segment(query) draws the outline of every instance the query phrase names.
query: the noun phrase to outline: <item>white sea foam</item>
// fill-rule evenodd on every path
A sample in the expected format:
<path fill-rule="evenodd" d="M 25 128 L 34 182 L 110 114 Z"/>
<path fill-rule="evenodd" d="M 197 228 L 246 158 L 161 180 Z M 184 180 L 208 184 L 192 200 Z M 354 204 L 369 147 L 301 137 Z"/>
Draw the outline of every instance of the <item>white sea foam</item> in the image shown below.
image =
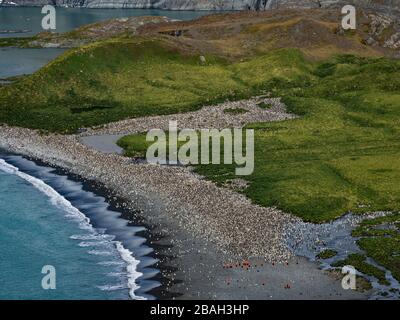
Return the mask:
<path fill-rule="evenodd" d="M 131 298 L 133 299 L 142 300 L 146 300 L 145 298 L 141 297 L 135 295 L 135 291 L 137 290 L 137 286 L 136 282 L 137 276 L 136 277 L 137 272 L 136 270 L 139 263 L 139 261 L 133 257 L 132 252 L 124 247 L 121 242 L 116 242 L 116 246 L 123 260 L 127 262 L 128 284 L 129 289 Z"/>
<path fill-rule="evenodd" d="M 101 234 L 98 233 L 94 234 L 84 234 L 72 235 L 71 234 L 70 239 L 76 240 L 87 241 L 110 241 L 114 240 L 115 236 L 106 234 Z M 98 228 L 97 231 L 99 231 Z"/>
<path fill-rule="evenodd" d="M 113 291 L 125 289 L 128 289 L 128 286 L 125 284 L 120 284 L 116 285 L 108 285 L 98 286 L 99 289 L 103 291 Z"/>
<path fill-rule="evenodd" d="M 31 184 L 50 199 L 51 203 L 66 213 L 66 216 L 73 218 L 78 221 L 80 228 L 89 231 L 91 234 L 87 236 L 83 235 L 75 235 L 71 236 L 72 239 L 87 240 L 102 238 L 109 235 L 98 234 L 91 224 L 90 219 L 83 214 L 80 210 L 76 208 L 65 198 L 50 186 L 41 180 L 22 172 L 16 167 L 8 163 L 4 159 L 0 159 L 0 169 L 4 172 L 18 176 Z M 129 293 L 131 298 L 137 300 L 142 300 L 146 299 L 135 294 L 136 290 L 140 288 L 136 282 L 136 280 L 143 274 L 137 271 L 137 268 L 139 261 L 133 257 L 132 252 L 124 247 L 121 242 L 110 240 L 116 247 L 121 257 L 127 264 L 127 273 Z M 108 261 L 99 264 L 108 265 L 112 265 L 123 264 L 117 262 Z M 98 251 L 97 253 L 107 253 Z M 93 250 L 93 255 L 95 251 Z"/>
<path fill-rule="evenodd" d="M 113 252 L 109 251 L 95 250 L 91 250 L 87 252 L 89 253 L 89 254 L 101 256 L 112 256 L 113 254 Z"/>
<path fill-rule="evenodd" d="M 81 247 L 91 247 L 106 246 L 110 245 L 110 242 L 108 241 L 102 241 L 90 242 L 84 241 L 77 244 Z"/>
<path fill-rule="evenodd" d="M 115 277 L 120 278 L 124 277 L 127 274 L 120 272 L 109 272 L 111 273 L 107 273 L 107 276 L 111 277 Z"/>
<path fill-rule="evenodd" d="M 102 261 L 97 263 L 100 265 L 105 266 L 124 266 L 126 264 L 125 261 Z"/>

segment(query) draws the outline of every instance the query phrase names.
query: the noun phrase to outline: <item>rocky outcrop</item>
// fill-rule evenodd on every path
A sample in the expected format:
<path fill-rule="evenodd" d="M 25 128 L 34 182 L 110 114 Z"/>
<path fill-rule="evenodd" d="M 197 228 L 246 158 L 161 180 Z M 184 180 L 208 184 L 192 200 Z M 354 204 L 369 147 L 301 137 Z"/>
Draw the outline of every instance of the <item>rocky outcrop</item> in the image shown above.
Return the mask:
<path fill-rule="evenodd" d="M 371 21 L 369 25 L 369 37 L 366 41 L 366 44 L 374 46 L 380 46 L 396 50 L 400 49 L 400 18 L 397 16 L 391 16 L 383 14 L 375 13 L 367 13 L 368 19 Z"/>

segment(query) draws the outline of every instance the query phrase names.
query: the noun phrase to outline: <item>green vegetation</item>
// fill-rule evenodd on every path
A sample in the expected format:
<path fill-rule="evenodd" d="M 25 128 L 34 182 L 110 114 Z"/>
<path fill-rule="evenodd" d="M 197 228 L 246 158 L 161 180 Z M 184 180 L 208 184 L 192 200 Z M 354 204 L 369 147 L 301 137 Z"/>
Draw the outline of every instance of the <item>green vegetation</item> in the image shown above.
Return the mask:
<path fill-rule="evenodd" d="M 368 291 L 372 289 L 372 286 L 369 280 L 368 280 L 364 277 L 360 276 L 356 276 L 356 290 L 360 292 L 363 292 Z"/>
<path fill-rule="evenodd" d="M 145 158 L 147 150 L 154 142 L 146 140 L 146 133 L 141 133 L 139 134 L 129 135 L 122 138 L 117 141 L 117 145 L 124 149 L 124 155 L 129 157 L 140 158 Z M 169 136 L 167 131 L 166 133 L 166 139 L 167 145 L 166 144 L 167 159 L 169 154 Z M 177 141 L 177 148 L 179 149 L 186 142 L 182 141 Z"/>
<path fill-rule="evenodd" d="M 124 149 L 124 155 L 129 157 L 140 158 L 144 158 L 146 154 L 148 147 L 154 142 L 150 142 L 146 141 L 146 134 L 142 134 L 130 135 L 123 137 L 117 141 L 117 145 Z"/>
<path fill-rule="evenodd" d="M 350 56 L 340 56 L 313 67 L 306 62 L 295 61 L 300 64 L 298 70 L 303 70 L 302 76 L 292 79 L 275 78 L 263 85 L 274 92 L 276 96 L 282 96 L 290 111 L 302 116 L 298 119 L 279 122 L 254 124 L 247 127 L 255 129 L 255 170 L 253 174 L 244 178 L 249 182 L 249 187 L 243 192 L 255 202 L 263 206 L 275 206 L 313 222 L 321 222 L 334 219 L 349 211 L 360 213 L 377 210 L 398 210 L 400 201 L 400 193 L 398 181 L 400 177 L 400 156 L 399 124 L 398 119 L 400 115 L 400 61 L 385 59 L 369 59 Z M 234 166 L 198 166 L 198 172 L 221 184 L 234 177 Z"/>
<path fill-rule="evenodd" d="M 328 259 L 333 257 L 337 255 L 337 251 L 328 249 L 321 251 L 317 256 L 317 258 L 322 259 Z"/>
<path fill-rule="evenodd" d="M 383 266 L 390 270 L 395 278 L 400 281 L 400 213 L 390 215 L 373 219 L 365 220 L 359 224 L 361 225 L 353 231 L 353 236 L 360 237 L 360 238 L 357 242 L 360 247 L 365 251 L 367 255 Z"/>
<path fill-rule="evenodd" d="M 22 47 L 20 48 L 28 47 L 28 44 L 32 41 L 36 39 L 36 37 L 17 37 L 13 38 L 0 38 L 0 47 Z"/>
<path fill-rule="evenodd" d="M 126 118 L 160 114 L 168 114 L 195 110 L 203 105 L 222 101 L 228 98 L 234 99 L 251 96 L 255 89 L 245 85 L 237 76 L 246 65 L 238 66 L 229 65 L 223 60 L 208 55 L 206 66 L 201 66 L 197 55 L 184 55 L 159 40 L 143 40 L 138 38 L 130 41 L 110 40 L 105 42 L 92 44 L 82 48 L 70 50 L 36 73 L 0 90 L 0 121 L 12 125 L 61 132 L 72 132 L 81 127 L 94 126 Z M 264 74 L 264 78 L 272 78 L 274 73 Z M 289 73 L 291 69 L 289 64 L 283 73 Z M 270 60 L 279 59 L 279 55 L 275 54 Z M 255 63 L 261 63 L 261 59 Z"/>
<path fill-rule="evenodd" d="M 358 254 L 351 254 L 345 259 L 337 262 L 331 265 L 334 267 L 342 267 L 348 265 L 350 265 L 354 267 L 358 271 L 366 275 L 369 275 L 375 277 L 379 282 L 380 283 L 384 285 L 388 285 L 389 283 L 386 279 L 384 271 L 366 262 L 366 258 L 364 255 Z"/>
<path fill-rule="evenodd" d="M 154 142 L 152 141 L 147 141 L 146 138 L 147 133 L 141 133 L 137 134 L 134 134 L 122 137 L 117 141 L 117 145 L 124 149 L 124 155 L 129 157 L 140 158 L 145 158 L 147 150 Z M 221 156 L 221 160 L 223 163 L 224 155 L 224 149 L 223 151 L 224 140 L 222 136 L 219 136 L 220 150 Z M 166 145 L 167 159 L 170 153 L 169 148 L 170 141 L 169 140 L 169 131 L 165 132 L 166 136 Z M 177 150 L 190 140 L 187 136 L 185 141 L 177 141 Z M 198 145 L 202 144 L 201 143 L 201 130 L 195 130 L 198 137 Z M 210 144 L 213 143 L 215 138 L 212 133 L 210 133 L 209 140 Z M 243 145 L 243 152 L 245 152 L 246 143 L 244 141 Z M 212 153 L 210 152 L 209 160 L 212 161 Z M 181 132 L 182 131 L 178 130 L 178 139 Z M 244 135 L 242 140 L 245 141 Z M 234 156 L 232 152 L 232 157 Z"/>
<path fill-rule="evenodd" d="M 179 39 L 167 36 L 177 25 L 154 24 L 138 33 L 135 27 L 126 29 L 116 20 L 86 26 L 63 34 L 43 33 L 33 37 L 0 39 L 0 46 L 24 47 L 57 43 L 72 46 L 92 42 L 85 46 L 70 50 L 33 75 L 14 78 L 11 84 L 0 85 L 0 123 L 38 129 L 42 132 L 72 133 L 83 127 L 90 127 L 128 118 L 186 112 L 229 99 L 237 100 L 271 92 L 273 97 L 282 97 L 290 111 L 301 116 L 297 119 L 270 123 L 255 123 L 247 127 L 255 129 L 255 170 L 252 175 L 243 177 L 248 187 L 239 190 L 256 203 L 263 206 L 274 206 L 312 222 L 323 222 L 337 218 L 347 212 L 400 211 L 400 61 L 386 58 L 363 58 L 350 55 L 332 55 L 347 52 L 375 57 L 381 55 L 380 50 L 362 44 L 363 34 L 358 31 L 346 32 L 346 38 L 332 32 L 330 25 L 337 22 L 317 14 L 310 18 L 306 12 L 296 16 L 272 15 L 263 21 L 250 15 L 207 16 L 192 24 L 187 23 L 188 30 L 195 29 Z M 400 280 L 399 213 L 386 217 L 364 221 L 353 233 L 362 249 L 377 262 L 391 271 Z M 235 179 L 235 165 L 198 165 L 194 170 L 221 185 L 225 185 Z M 118 143 L 128 156 L 144 157 L 150 142 L 146 142 L 145 133 L 122 138 Z M 337 264 L 352 264 L 363 273 L 376 276 L 382 283 L 386 282 L 383 271 L 369 264 L 364 256 L 356 254 Z M 319 253 L 319 259 L 327 259 L 337 254 L 332 249 Z M 240 108 L 224 109 L 227 114 L 238 115 L 247 111 Z M 363 287 L 371 288 L 367 280 L 360 278 Z M 270 104 L 260 103 L 259 108 L 271 108 Z M 198 58 L 208 50 L 204 63 Z M 221 29 L 221 21 L 227 26 Z M 284 47 L 299 49 L 276 49 Z"/>
<path fill-rule="evenodd" d="M 356 290 L 360 292 L 364 292 L 372 289 L 372 286 L 369 280 L 364 277 L 365 276 L 356 275 Z M 334 278 L 339 281 L 340 281 L 343 279 L 343 275 L 340 270 L 336 268 L 337 269 L 330 269 L 326 271 Z"/>
<path fill-rule="evenodd" d="M 117 141 L 117 145 L 124 149 L 124 155 L 129 157 L 140 158 L 145 158 L 147 150 L 154 142 L 146 140 L 146 133 L 130 135 L 123 137 Z M 169 136 L 167 131 L 166 134 L 166 142 L 168 142 L 166 146 L 167 156 L 168 158 L 169 152 Z M 179 149 L 186 141 L 177 141 L 177 148 Z"/>
<path fill-rule="evenodd" d="M 235 99 L 252 96 L 255 92 L 259 92 L 262 83 L 278 76 L 284 78 L 298 74 L 296 61 L 303 58 L 299 52 L 291 50 L 279 52 L 247 62 L 231 65 L 223 60 L 211 56 L 207 57 L 208 65 L 201 66 L 197 55 L 184 55 L 159 40 L 143 40 L 139 38 L 127 41 L 113 40 L 92 44 L 82 48 L 70 50 L 36 73 L 0 90 L 0 121 L 11 125 L 27 127 L 59 132 L 72 132 L 81 127 L 94 126 L 131 117 L 136 117 L 159 114 L 169 114 L 195 110 L 203 105 L 223 101 L 228 98 Z M 261 71 L 257 78 L 250 74 L 257 70 Z M 275 64 L 286 68 L 271 67 Z"/>

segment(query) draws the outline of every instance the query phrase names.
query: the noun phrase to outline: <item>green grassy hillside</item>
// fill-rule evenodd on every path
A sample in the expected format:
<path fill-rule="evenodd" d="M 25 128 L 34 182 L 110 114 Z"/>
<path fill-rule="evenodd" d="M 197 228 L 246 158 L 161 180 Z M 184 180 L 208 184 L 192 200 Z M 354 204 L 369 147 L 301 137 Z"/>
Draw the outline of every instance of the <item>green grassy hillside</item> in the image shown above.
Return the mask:
<path fill-rule="evenodd" d="M 377 210 L 398 210 L 400 201 L 400 186 L 397 182 L 400 177 L 400 142 L 399 138 L 400 96 L 400 62 L 396 60 L 358 58 L 351 56 L 340 56 L 325 62 L 315 63 L 306 62 L 296 50 L 284 50 L 272 55 L 259 57 L 251 61 L 227 66 L 228 72 L 236 74 L 236 81 L 247 85 L 251 90 L 263 89 L 270 90 L 277 96 L 283 96 L 290 110 L 299 115 L 300 119 L 269 123 L 260 123 L 248 126 L 255 129 L 255 171 L 251 176 L 243 177 L 250 183 L 244 194 L 259 204 L 265 206 L 276 206 L 312 222 L 320 222 L 336 218 L 349 211 L 362 212 Z M 197 166 L 200 173 L 221 184 L 234 177 L 234 166 Z M 134 152 L 136 142 L 143 144 L 143 135 L 135 139 L 124 139 L 120 142 L 130 153 Z M 286 75 L 285 70 L 291 70 Z"/>
<path fill-rule="evenodd" d="M 283 96 L 290 110 L 302 117 L 298 119 L 272 123 L 261 123 L 248 126 L 255 129 L 255 171 L 253 175 L 246 177 L 250 185 L 245 194 L 257 203 L 266 206 L 276 206 L 299 216 L 306 220 L 318 222 L 336 218 L 349 211 L 362 212 L 377 210 L 398 210 L 400 201 L 400 186 L 398 182 L 400 178 L 400 61 L 383 59 L 365 59 L 348 56 L 342 56 L 317 65 L 312 72 L 317 78 L 307 75 L 310 81 L 288 82 L 279 81 L 267 87 L 275 91 L 276 95 Z M 234 169 L 224 166 L 199 166 L 198 171 L 221 183 L 233 177 Z"/>
<path fill-rule="evenodd" d="M 250 96 L 260 91 L 264 83 L 274 77 L 292 78 L 301 73 L 299 68 L 303 68 L 303 63 L 297 62 L 302 57 L 297 51 L 291 51 L 281 55 L 278 51 L 268 56 L 237 64 L 229 64 L 225 60 L 211 56 L 206 56 L 207 64 L 202 66 L 198 54 L 184 54 L 173 48 L 165 41 L 138 38 L 131 41 L 114 40 L 94 44 L 69 51 L 36 73 L 20 80 L 10 86 L 0 87 L 0 121 L 8 124 L 57 132 L 72 132 L 81 127 L 88 127 L 128 118 L 150 115 L 176 113 L 194 110 L 204 105 L 218 102 L 228 98 L 236 99 Z"/>
<path fill-rule="evenodd" d="M 239 87 L 224 70 L 221 63 L 215 63 L 202 68 L 194 57 L 181 57 L 178 53 L 150 40 L 144 41 L 138 40 L 130 42 L 108 41 L 69 51 L 33 75 L 27 77 L 10 86 L 0 88 L 0 121 L 13 125 L 60 132 L 71 132 L 80 127 L 97 125 L 126 118 L 157 114 L 165 114 L 191 110 L 207 99 L 217 99 L 221 94 L 219 90 L 222 85 L 227 89 L 237 90 Z M 203 96 L 205 87 L 211 77 L 221 82 Z"/>
<path fill-rule="evenodd" d="M 253 175 L 241 177 L 247 180 L 248 188 L 243 191 L 246 196 L 262 206 L 275 206 L 311 222 L 324 222 L 337 218 L 350 211 L 361 214 L 378 210 L 399 211 L 400 207 L 400 78 L 400 61 L 382 58 L 360 58 L 352 56 L 340 56 L 318 63 L 306 62 L 297 50 L 284 50 L 272 55 L 263 56 L 247 62 L 229 66 L 229 70 L 234 71 L 238 80 L 256 90 L 261 88 L 272 91 L 274 95 L 283 97 L 290 111 L 300 115 L 298 119 L 279 122 L 251 124 L 247 127 L 255 129 L 255 169 Z M 358 243 L 368 256 L 392 271 L 394 276 L 399 280 L 399 221 L 398 214 L 390 218 L 367 221 L 353 234 L 361 237 Z M 196 171 L 221 185 L 235 178 L 235 165 L 201 165 L 194 167 Z M 120 145 L 131 155 L 144 155 L 147 147 L 144 134 L 121 138 Z M 365 257 L 355 259 L 353 254 L 344 263 L 351 262 L 364 273 L 373 275 L 386 284 L 384 273 L 364 261 Z M 374 230 L 375 225 L 388 221 L 393 225 L 387 230 Z"/>

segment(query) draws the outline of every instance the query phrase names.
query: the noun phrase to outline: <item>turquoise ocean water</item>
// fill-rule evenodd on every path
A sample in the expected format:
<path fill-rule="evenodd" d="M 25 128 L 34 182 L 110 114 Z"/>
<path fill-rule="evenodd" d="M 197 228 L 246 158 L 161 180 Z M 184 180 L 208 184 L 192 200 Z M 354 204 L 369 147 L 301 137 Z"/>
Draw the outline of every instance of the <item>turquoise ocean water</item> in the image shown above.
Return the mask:
<path fill-rule="evenodd" d="M 159 285 L 156 281 L 144 280 L 156 274 L 156 270 L 141 268 L 140 263 L 151 264 L 151 259 L 143 257 L 152 250 L 142 246 L 140 239 L 133 234 L 141 228 L 128 227 L 126 222 L 118 217 L 118 213 L 107 210 L 108 205 L 103 198 L 82 190 L 82 185 L 65 177 L 54 174 L 52 169 L 39 166 L 18 156 L 0 157 L 0 299 L 134 299 L 153 298 L 144 292 Z M 56 290 L 43 290 L 42 285 L 42 268 L 47 265 L 55 266 L 56 274 Z M 123 244 L 123 233 L 136 242 L 129 250 Z M 25 169 L 25 173 L 19 170 L 15 164 L 22 165 Z M 86 208 L 88 216 L 84 214 L 82 208 Z M 64 196 L 55 190 L 63 190 Z"/>

